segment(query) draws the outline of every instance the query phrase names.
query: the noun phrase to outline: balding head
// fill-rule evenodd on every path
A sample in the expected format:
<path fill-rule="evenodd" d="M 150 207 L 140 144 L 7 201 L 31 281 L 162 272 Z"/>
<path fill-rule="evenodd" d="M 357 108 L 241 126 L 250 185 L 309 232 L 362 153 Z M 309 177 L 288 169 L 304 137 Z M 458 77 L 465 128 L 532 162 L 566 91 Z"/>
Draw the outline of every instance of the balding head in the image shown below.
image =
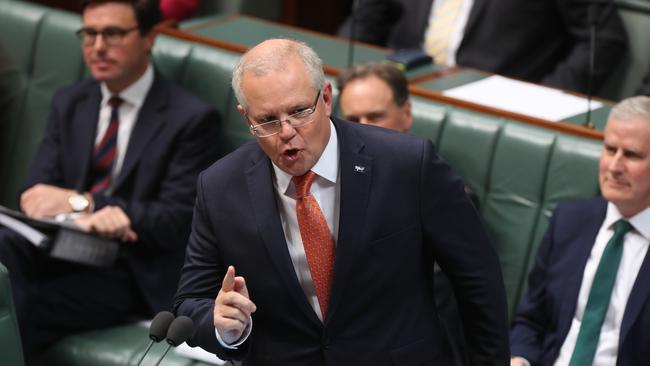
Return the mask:
<path fill-rule="evenodd" d="M 242 87 L 242 80 L 245 74 L 249 73 L 257 77 L 263 76 L 273 72 L 280 72 L 286 70 L 288 60 L 294 58 L 300 60 L 305 67 L 310 76 L 312 87 L 316 90 L 320 90 L 323 86 L 325 82 L 321 59 L 309 46 L 302 42 L 288 39 L 271 39 L 263 42 L 252 48 L 243 55 L 238 63 L 233 69 L 232 82 L 232 87 L 239 104 L 245 109 L 247 109 L 246 99 Z"/>

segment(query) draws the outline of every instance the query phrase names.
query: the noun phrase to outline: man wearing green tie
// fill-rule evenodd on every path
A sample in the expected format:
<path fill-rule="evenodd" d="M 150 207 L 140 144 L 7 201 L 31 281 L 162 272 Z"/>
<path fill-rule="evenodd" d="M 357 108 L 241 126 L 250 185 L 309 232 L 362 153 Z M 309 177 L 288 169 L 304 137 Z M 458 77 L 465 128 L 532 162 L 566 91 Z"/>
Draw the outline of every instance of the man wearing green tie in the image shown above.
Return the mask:
<path fill-rule="evenodd" d="M 650 258 L 647 254 L 650 235 L 650 97 L 638 96 L 622 101 L 612 109 L 605 132 L 604 147 L 600 157 L 599 180 L 602 196 L 589 201 L 563 204 L 555 211 L 530 273 L 527 292 L 519 307 L 511 332 L 511 365 L 547 365 L 564 366 L 617 365 L 621 366 L 647 364 L 647 355 L 650 338 Z"/>

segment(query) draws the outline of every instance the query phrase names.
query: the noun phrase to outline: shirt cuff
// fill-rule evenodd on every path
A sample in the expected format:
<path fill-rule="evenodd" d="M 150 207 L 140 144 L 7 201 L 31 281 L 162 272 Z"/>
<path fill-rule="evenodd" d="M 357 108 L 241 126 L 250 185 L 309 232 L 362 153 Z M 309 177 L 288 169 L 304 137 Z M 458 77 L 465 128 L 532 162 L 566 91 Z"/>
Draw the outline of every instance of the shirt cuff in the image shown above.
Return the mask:
<path fill-rule="evenodd" d="M 512 357 L 512 358 L 520 362 L 524 365 L 527 366 L 531 366 L 530 362 L 526 359 L 522 357 L 516 356 Z"/>
<path fill-rule="evenodd" d="M 217 340 L 221 346 L 227 349 L 236 349 L 247 340 L 251 333 L 252 329 L 252 319 L 253 318 L 249 317 L 246 327 L 241 337 L 234 343 L 228 344 L 224 342 L 216 328 L 215 329 L 215 333 Z M 529 366 L 531 365 L 526 365 Z"/>

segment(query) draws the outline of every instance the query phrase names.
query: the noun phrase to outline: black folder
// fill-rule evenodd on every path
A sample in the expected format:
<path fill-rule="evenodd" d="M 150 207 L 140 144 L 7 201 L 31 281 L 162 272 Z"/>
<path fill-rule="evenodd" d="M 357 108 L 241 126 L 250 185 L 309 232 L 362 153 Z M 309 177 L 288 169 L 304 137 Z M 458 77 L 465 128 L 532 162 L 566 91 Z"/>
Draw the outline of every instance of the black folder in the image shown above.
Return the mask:
<path fill-rule="evenodd" d="M 80 264 L 99 267 L 111 267 L 117 258 L 119 250 L 119 243 L 114 240 L 98 236 L 82 230 L 71 222 L 61 221 L 32 219 L 19 212 L 0 206 L 0 225 L 7 227 L 22 235 L 31 243 L 52 257 Z"/>

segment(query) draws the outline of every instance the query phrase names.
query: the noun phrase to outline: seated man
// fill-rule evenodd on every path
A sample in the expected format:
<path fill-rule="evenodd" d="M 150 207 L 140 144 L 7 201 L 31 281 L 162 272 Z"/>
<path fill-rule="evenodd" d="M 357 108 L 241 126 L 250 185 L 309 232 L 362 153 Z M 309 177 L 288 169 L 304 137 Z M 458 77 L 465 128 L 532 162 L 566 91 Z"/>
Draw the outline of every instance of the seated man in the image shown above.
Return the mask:
<path fill-rule="evenodd" d="M 344 118 L 350 121 L 366 124 L 371 124 L 403 132 L 409 132 L 413 121 L 411 110 L 411 103 L 409 99 L 408 82 L 400 70 L 386 62 L 364 64 L 357 65 L 343 72 L 337 79 L 337 85 L 340 92 L 339 103 Z"/>
<path fill-rule="evenodd" d="M 627 51 L 627 37 L 620 18 L 612 0 L 596 1 L 571 0 L 561 1 L 506 0 L 365 0 L 360 1 L 353 20 L 352 15 L 341 27 L 339 34 L 348 37 L 352 36 L 358 40 L 396 49 L 405 48 L 420 48 L 433 56 L 436 62 L 450 66 L 457 65 L 474 68 L 555 87 L 587 92 L 589 81 L 589 28 L 592 23 L 597 26 L 595 71 L 592 90 L 597 91 L 620 60 L 620 55 Z"/>
<path fill-rule="evenodd" d="M 19 235 L 4 228 L 0 230 L 0 261 L 9 269 L 25 353 L 28 358 L 67 334 L 116 324 L 138 317 L 150 317 L 156 312 L 170 307 L 183 258 L 185 243 L 189 233 L 197 174 L 216 158 L 215 144 L 219 125 L 218 113 L 202 101 L 167 81 L 152 68 L 150 56 L 160 12 L 157 1 L 141 0 L 87 0 L 82 3 L 82 28 L 78 31 L 84 58 L 92 78 L 59 90 L 53 98 L 47 127 L 20 201 L 21 210 L 31 218 L 46 218 L 73 212 L 77 214 L 77 224 L 89 231 L 123 242 L 115 264 L 108 268 L 98 268 L 55 259 L 37 250 Z"/>
<path fill-rule="evenodd" d="M 604 147 L 600 159 L 599 180 L 602 197 L 586 201 L 562 204 L 555 211 L 529 276 L 528 289 L 520 305 L 512 326 L 511 339 L 512 365 L 611 365 L 628 366 L 648 363 L 648 346 L 650 342 L 650 257 L 647 253 L 650 236 L 650 97 L 639 96 L 624 100 L 612 109 L 605 132 Z"/>

